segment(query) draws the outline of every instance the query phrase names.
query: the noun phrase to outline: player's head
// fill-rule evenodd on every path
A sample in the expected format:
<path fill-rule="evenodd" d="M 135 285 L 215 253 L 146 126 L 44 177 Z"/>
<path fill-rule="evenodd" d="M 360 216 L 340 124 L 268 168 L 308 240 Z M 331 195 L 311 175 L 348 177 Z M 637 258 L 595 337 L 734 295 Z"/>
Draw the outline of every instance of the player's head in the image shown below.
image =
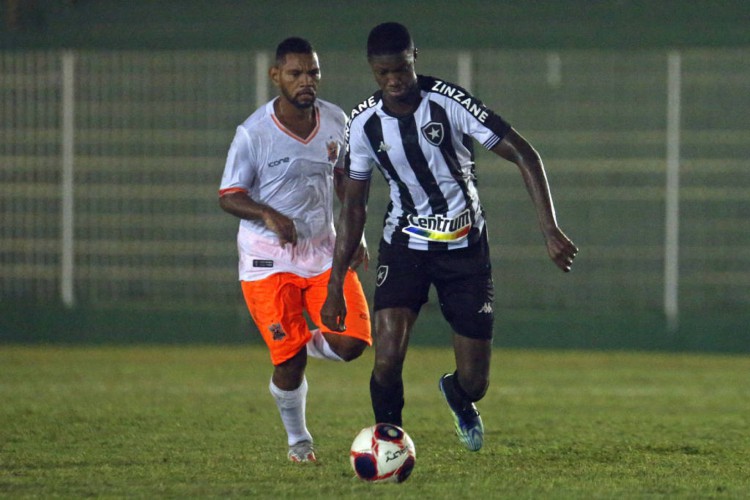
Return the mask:
<path fill-rule="evenodd" d="M 413 100 L 418 93 L 417 77 L 415 69 L 415 64 L 417 53 L 413 40 L 406 27 L 398 23 L 393 22 L 381 23 L 370 31 L 367 42 L 367 52 L 368 60 L 375 79 L 386 100 L 403 101 Z"/>
<path fill-rule="evenodd" d="M 367 54 L 369 60 L 372 56 L 395 55 L 407 51 L 415 50 L 414 43 L 412 38 L 407 28 L 402 24 L 394 22 L 387 22 L 378 25 L 372 29 L 368 37 L 367 44 Z"/>
<path fill-rule="evenodd" d="M 278 66 L 283 64 L 287 55 L 291 53 L 294 54 L 299 54 L 314 55 L 315 50 L 310 42 L 300 37 L 289 37 L 279 43 L 276 49 L 275 60 L 275 64 Z"/>
<path fill-rule="evenodd" d="M 317 93 L 317 88 L 321 75 L 317 53 L 310 42 L 302 38 L 296 37 L 291 37 L 284 40 L 277 46 L 275 62 L 269 72 L 271 79 L 278 88 L 282 97 L 298 108 L 303 109 L 312 107 L 315 101 Z"/>

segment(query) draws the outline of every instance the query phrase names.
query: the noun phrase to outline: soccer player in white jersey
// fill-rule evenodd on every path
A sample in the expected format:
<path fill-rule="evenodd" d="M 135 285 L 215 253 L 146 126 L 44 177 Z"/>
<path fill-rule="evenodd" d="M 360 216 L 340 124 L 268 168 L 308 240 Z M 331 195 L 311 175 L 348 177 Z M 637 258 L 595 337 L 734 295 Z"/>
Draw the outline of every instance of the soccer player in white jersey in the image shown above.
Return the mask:
<path fill-rule="evenodd" d="M 369 309 L 359 280 L 353 269 L 368 258 L 363 239 L 348 263 L 343 280 L 347 304 L 355 311 L 347 318 L 345 331 L 332 332 L 322 324 L 319 313 L 326 296 L 335 239 L 333 212 L 333 195 L 343 197 L 343 155 L 346 114 L 337 106 L 316 97 L 321 75 L 318 56 L 308 41 L 292 36 L 277 46 L 275 62 L 268 74 L 279 92 L 278 96 L 257 110 L 238 127 L 229 150 L 219 192 L 220 207 L 241 219 L 237 239 L 241 287 L 249 312 L 268 347 L 274 368 L 269 388 L 276 402 L 288 439 L 288 458 L 295 462 L 316 461 L 312 437 L 306 425 L 305 411 L 308 386 L 305 371 L 308 356 L 348 362 L 360 356 L 371 341 Z M 304 315 L 305 311 L 317 327 L 311 331 Z"/>
<path fill-rule="evenodd" d="M 374 308 L 375 361 L 370 383 L 371 398 L 376 421 L 401 425 L 404 396 L 402 373 L 410 333 L 431 285 L 435 286 L 443 315 L 453 329 L 456 370 L 441 377 L 438 385 L 451 410 L 459 439 L 471 452 L 481 449 L 485 429 L 475 404 L 488 390 L 493 326 L 494 293 L 485 218 L 477 191 L 472 140 L 476 141 L 494 153 L 518 166 L 537 212 L 550 257 L 561 270 L 569 272 L 578 249 L 558 226 L 542 160 L 532 146 L 498 115 L 458 85 L 415 73 L 417 50 L 406 27 L 397 23 L 382 23 L 371 30 L 367 44 L 368 61 L 380 90 L 353 110 L 348 128 L 346 169 L 349 177 L 345 192 L 327 298 L 320 316 L 330 329 L 342 329 L 349 314 L 342 290 L 348 262 L 355 253 L 365 222 L 370 178 L 376 166 L 390 186 L 390 197 L 379 252 Z"/>

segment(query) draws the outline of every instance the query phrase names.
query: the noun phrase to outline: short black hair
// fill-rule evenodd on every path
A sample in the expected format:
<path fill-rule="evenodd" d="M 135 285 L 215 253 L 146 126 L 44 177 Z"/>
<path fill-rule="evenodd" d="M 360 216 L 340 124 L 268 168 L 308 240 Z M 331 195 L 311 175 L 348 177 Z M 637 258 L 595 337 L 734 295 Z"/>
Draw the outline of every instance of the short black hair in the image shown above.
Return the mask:
<path fill-rule="evenodd" d="M 367 44 L 367 56 L 386 55 L 396 54 L 415 47 L 411 36 L 408 30 L 404 25 L 394 22 L 387 22 L 378 25 L 372 29 L 368 37 Z"/>
<path fill-rule="evenodd" d="M 315 50 L 310 42 L 300 37 L 289 37 L 284 40 L 277 46 L 275 58 L 277 64 L 282 64 L 287 54 L 293 53 L 296 54 L 313 54 Z"/>

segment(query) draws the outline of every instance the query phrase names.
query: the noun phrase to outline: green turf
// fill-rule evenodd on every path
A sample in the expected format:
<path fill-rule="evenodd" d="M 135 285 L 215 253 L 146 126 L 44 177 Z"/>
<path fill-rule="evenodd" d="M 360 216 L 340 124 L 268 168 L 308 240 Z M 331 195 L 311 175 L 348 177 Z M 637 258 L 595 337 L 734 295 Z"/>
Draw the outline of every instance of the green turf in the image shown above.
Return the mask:
<path fill-rule="evenodd" d="M 417 465 L 411 478 L 402 485 L 370 485 L 354 479 L 348 463 L 347 450 L 356 432 L 372 420 L 367 389 L 372 353 L 348 365 L 311 360 L 309 368 L 308 424 L 316 439 L 319 464 L 290 464 L 285 457 L 285 438 L 267 388 L 270 371 L 265 350 L 259 347 L 2 347 L 0 354 L 0 498 L 300 498 L 353 498 L 365 495 L 380 498 L 744 498 L 750 491 L 750 389 L 747 384 L 750 356 L 496 350 L 491 390 L 480 405 L 487 431 L 484 449 L 477 453 L 464 452 L 452 432 L 452 422 L 437 389 L 437 377 L 452 367 L 452 353 L 445 348 L 412 348 L 407 359 L 405 427 L 417 445 Z"/>

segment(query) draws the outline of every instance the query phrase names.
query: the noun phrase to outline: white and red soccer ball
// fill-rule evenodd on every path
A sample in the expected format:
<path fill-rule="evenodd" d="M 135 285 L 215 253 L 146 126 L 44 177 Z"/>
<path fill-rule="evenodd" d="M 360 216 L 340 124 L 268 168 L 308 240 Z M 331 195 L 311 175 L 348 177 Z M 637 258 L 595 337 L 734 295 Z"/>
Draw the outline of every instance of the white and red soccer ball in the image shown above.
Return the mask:
<path fill-rule="evenodd" d="M 362 429 L 353 441 L 350 451 L 350 461 L 355 474 L 361 479 L 371 482 L 403 482 L 408 478 L 415 464 L 416 453 L 414 443 L 408 434 L 401 428 L 392 424 L 381 423 Z"/>

